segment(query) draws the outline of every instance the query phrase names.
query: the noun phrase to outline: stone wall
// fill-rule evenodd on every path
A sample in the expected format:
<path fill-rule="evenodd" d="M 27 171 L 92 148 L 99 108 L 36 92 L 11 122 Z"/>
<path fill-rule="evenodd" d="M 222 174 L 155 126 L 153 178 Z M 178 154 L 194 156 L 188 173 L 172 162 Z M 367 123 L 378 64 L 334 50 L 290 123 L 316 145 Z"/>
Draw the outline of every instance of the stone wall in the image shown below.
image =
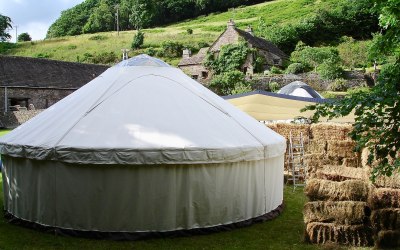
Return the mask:
<path fill-rule="evenodd" d="M 75 91 L 75 89 L 65 89 L 43 88 L 25 88 L 7 87 L 8 106 L 9 108 L 11 104 L 9 99 L 16 98 L 29 98 L 28 104 L 33 104 L 36 109 L 45 109 L 49 107 L 63 98 Z M 4 102 L 5 104 L 5 88 L 0 87 L 0 100 L 1 112 L 5 111 Z"/>

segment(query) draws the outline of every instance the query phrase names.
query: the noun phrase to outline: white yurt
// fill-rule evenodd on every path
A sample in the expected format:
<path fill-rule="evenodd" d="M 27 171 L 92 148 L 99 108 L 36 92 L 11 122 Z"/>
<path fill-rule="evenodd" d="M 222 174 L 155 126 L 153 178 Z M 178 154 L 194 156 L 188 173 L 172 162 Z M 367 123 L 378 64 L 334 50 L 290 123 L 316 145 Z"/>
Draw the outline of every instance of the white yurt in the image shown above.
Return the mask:
<path fill-rule="evenodd" d="M 288 95 L 301 97 L 312 98 L 320 99 L 324 99 L 324 97 L 319 93 L 307 84 L 303 82 L 299 81 L 294 81 L 283 87 L 278 91 L 279 94 L 283 94 Z"/>
<path fill-rule="evenodd" d="M 6 213 L 14 219 L 68 233 L 119 233 L 123 236 L 157 233 L 184 232 L 238 225 L 269 217 L 282 209 L 283 191 L 283 172 L 285 139 L 225 101 L 186 75 L 180 70 L 147 55 L 141 55 L 122 62 L 111 68 L 81 88 L 0 139 L 3 168 L 4 204 Z"/>

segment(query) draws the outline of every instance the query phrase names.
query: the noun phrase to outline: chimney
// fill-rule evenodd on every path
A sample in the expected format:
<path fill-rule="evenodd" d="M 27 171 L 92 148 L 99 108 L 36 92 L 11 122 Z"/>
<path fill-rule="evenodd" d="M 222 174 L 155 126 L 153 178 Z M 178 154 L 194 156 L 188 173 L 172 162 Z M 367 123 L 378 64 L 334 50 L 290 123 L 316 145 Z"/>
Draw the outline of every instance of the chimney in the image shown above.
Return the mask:
<path fill-rule="evenodd" d="M 234 23 L 233 19 L 230 19 L 227 24 L 227 28 L 231 28 L 229 27 L 235 28 L 235 21 Z"/>
<path fill-rule="evenodd" d="M 191 50 L 186 48 L 186 49 L 183 50 L 182 58 L 187 59 L 185 58 L 190 58 L 191 56 Z"/>
<path fill-rule="evenodd" d="M 122 53 L 122 60 L 127 60 L 128 58 L 128 52 L 131 50 L 127 49 L 121 49 Z"/>
<path fill-rule="evenodd" d="M 254 36 L 252 27 L 250 26 L 248 26 L 245 30 L 246 32 L 253 36 Z"/>

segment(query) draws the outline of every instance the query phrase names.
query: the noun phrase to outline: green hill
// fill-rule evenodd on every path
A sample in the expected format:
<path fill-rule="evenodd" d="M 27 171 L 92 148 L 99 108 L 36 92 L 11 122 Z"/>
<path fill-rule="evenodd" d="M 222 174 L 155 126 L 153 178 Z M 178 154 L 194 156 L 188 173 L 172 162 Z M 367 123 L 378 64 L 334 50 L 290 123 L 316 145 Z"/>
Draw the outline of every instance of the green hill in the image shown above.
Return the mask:
<path fill-rule="evenodd" d="M 200 48 L 212 43 L 225 28 L 228 20 L 233 18 L 239 28 L 244 28 L 249 25 L 253 26 L 256 33 L 259 32 L 260 19 L 262 19 L 264 24 L 270 25 L 285 24 L 294 24 L 299 22 L 304 19 L 313 15 L 319 10 L 330 10 L 336 8 L 341 1 L 333 0 L 276 0 L 251 6 L 236 8 L 223 13 L 204 16 L 171 25 L 149 29 L 144 29 L 145 37 L 143 48 L 139 50 L 130 51 L 130 56 L 142 53 L 152 54 L 162 58 L 168 62 L 174 65 L 178 63 L 180 55 L 163 53 L 169 49 L 181 50 L 181 46 L 189 47 L 195 51 Z M 121 54 L 121 49 L 130 47 L 133 37 L 136 31 L 123 31 L 118 36 L 117 32 L 107 32 L 99 33 L 48 39 L 41 41 L 19 43 L 16 47 L 7 51 L 8 55 L 49 58 L 57 60 L 87 62 L 107 64 L 111 64 L 119 59 Z M 188 32 L 188 29 L 192 29 L 193 33 Z M 167 44 L 166 41 L 174 41 Z"/>

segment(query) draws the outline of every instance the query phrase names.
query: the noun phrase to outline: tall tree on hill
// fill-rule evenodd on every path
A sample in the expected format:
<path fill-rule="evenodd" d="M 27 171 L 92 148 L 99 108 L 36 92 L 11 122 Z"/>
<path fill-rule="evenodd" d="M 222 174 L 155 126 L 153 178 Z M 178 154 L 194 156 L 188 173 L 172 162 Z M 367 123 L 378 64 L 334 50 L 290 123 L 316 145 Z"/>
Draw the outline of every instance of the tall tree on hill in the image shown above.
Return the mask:
<path fill-rule="evenodd" d="M 11 19 L 7 16 L 3 16 L 5 15 L 0 14 L 0 41 L 5 41 L 11 38 L 11 36 L 7 31 L 7 29 L 12 28 L 11 21 Z"/>
<path fill-rule="evenodd" d="M 385 175 L 390 176 L 395 171 L 400 171 L 400 57 L 400 1 L 386 0 L 373 0 L 374 8 L 379 14 L 379 24 L 381 28 L 381 32 L 374 35 L 373 44 L 370 53 L 371 59 L 378 61 L 385 62 L 375 85 L 370 92 L 361 92 L 349 95 L 343 99 L 330 103 L 307 107 L 311 110 L 315 110 L 314 120 L 322 116 L 331 118 L 343 116 L 347 115 L 354 110 L 355 116 L 355 122 L 353 125 L 353 131 L 349 134 L 356 142 L 356 150 L 360 150 L 366 146 L 370 152 L 368 159 L 368 163 L 373 166 L 372 179 L 380 175 Z"/>
<path fill-rule="evenodd" d="M 101 0 L 99 6 L 95 8 L 93 12 L 90 16 L 86 24 L 84 25 L 83 30 L 84 33 L 91 33 L 114 30 L 113 29 L 114 25 L 114 12 L 112 7 L 108 4 L 106 0 Z"/>
<path fill-rule="evenodd" d="M 148 27 L 149 26 L 152 19 L 151 6 L 149 1 L 145 0 L 132 0 L 131 2 L 131 6 L 129 18 L 130 23 L 131 23 L 136 30 L 140 30 L 144 27 Z"/>

